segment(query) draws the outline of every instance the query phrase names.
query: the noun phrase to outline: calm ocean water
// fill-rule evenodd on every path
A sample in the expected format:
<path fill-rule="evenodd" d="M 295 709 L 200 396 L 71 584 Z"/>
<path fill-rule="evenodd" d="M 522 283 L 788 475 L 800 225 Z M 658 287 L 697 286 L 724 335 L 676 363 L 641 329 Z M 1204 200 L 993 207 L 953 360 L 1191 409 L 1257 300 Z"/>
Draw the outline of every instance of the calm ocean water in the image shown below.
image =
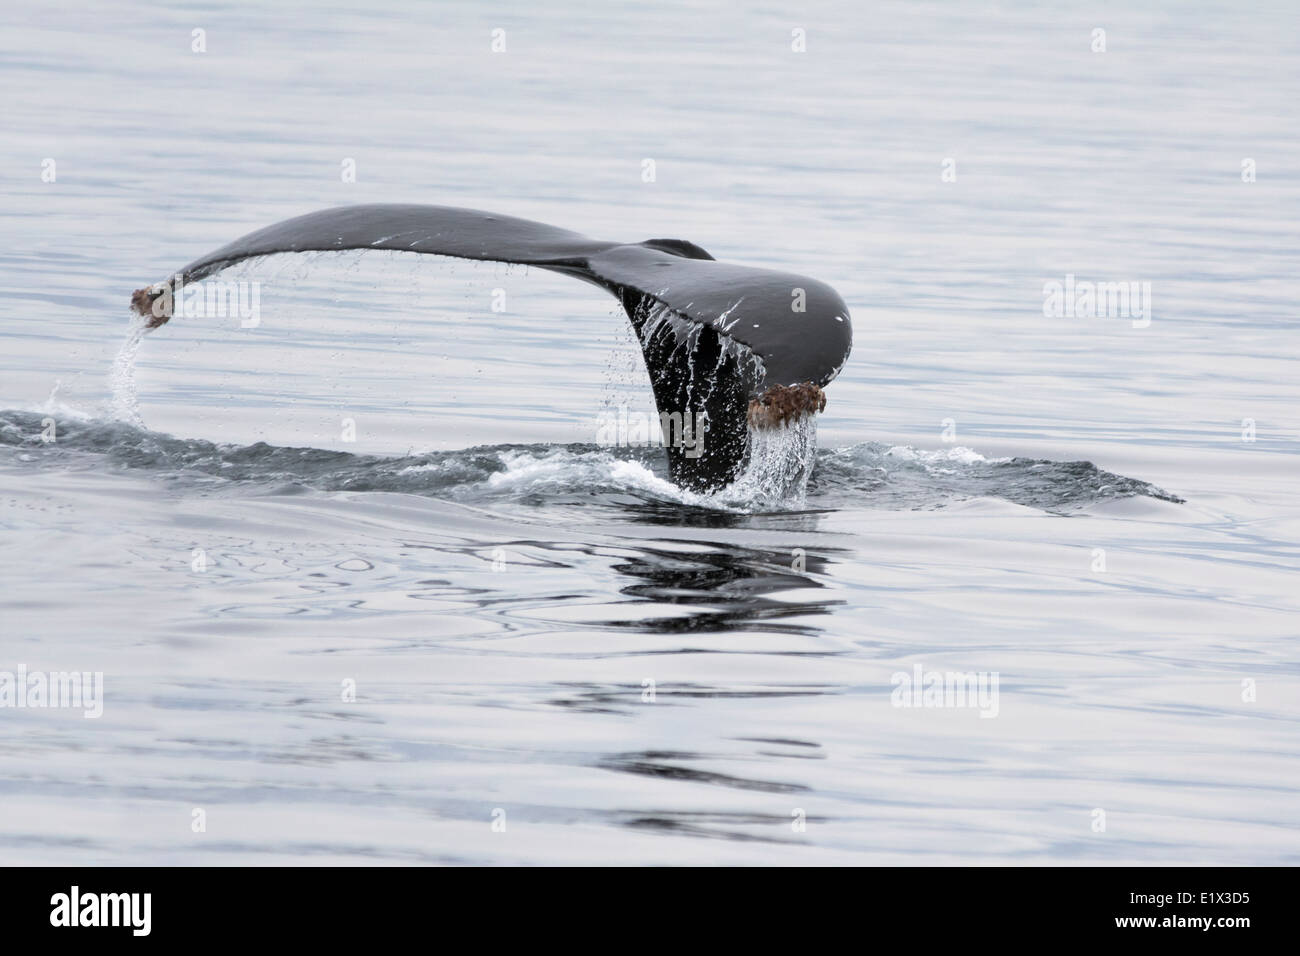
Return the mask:
<path fill-rule="evenodd" d="M 1300 210 L 1300 39 L 1290 5 L 1162 4 L 1127 13 L 1102 4 L 698 6 L 511 5 L 494 9 L 380 1 L 365 6 L 226 3 L 194 11 L 61 2 L 0 12 L 0 231 L 0 686 L 8 673 L 102 672 L 102 710 L 0 706 L 0 863 L 1300 863 L 1300 723 L 1298 214 Z M 835 285 L 853 310 L 855 349 L 819 420 L 817 466 L 805 496 L 700 498 L 674 489 L 655 450 L 598 445 L 601 416 L 652 411 L 646 372 L 621 310 L 598 290 L 537 270 L 386 253 L 280 256 L 239 266 L 228 277 L 260 285 L 260 324 L 182 318 L 133 341 L 129 293 L 245 232 L 292 215 L 349 202 L 424 202 L 485 208 L 613 239 L 685 238 L 728 260 L 807 273 Z M 1045 315 L 1044 285 L 1069 281 L 1150 283 L 1144 316 Z M 964 701 L 903 692 L 949 673 L 969 675 L 984 693 Z"/>

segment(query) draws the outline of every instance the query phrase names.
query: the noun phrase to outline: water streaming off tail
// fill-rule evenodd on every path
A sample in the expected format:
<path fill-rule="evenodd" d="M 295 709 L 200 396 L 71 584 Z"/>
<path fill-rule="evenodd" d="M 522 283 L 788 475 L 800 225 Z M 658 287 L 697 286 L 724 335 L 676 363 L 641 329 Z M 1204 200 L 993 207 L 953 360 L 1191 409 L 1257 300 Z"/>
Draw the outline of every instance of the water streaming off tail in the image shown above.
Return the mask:
<path fill-rule="evenodd" d="M 117 419 L 143 429 L 144 424 L 139 411 L 136 377 L 136 359 L 146 331 L 143 320 L 136 316 L 130 324 L 126 339 L 116 355 L 109 376 L 111 414 Z"/>
<path fill-rule="evenodd" d="M 745 469 L 736 482 L 718 496 L 721 500 L 749 507 L 799 507 L 805 502 L 809 479 L 815 466 L 817 455 L 817 434 L 816 415 L 807 414 L 779 426 L 755 428 L 750 432 L 750 455 Z"/>
<path fill-rule="evenodd" d="M 671 344 L 656 351 L 662 359 L 651 375 L 667 375 L 681 363 L 687 370 L 686 398 L 692 407 L 703 407 L 711 391 L 723 376 L 735 375 L 745 391 L 753 392 L 766 377 L 763 360 L 750 349 L 729 336 L 715 332 L 718 348 L 710 360 L 697 363 L 702 339 L 712 331 L 657 302 L 648 309 L 643 320 L 638 323 L 638 336 L 644 348 L 653 348 L 656 343 L 671 340 Z"/>

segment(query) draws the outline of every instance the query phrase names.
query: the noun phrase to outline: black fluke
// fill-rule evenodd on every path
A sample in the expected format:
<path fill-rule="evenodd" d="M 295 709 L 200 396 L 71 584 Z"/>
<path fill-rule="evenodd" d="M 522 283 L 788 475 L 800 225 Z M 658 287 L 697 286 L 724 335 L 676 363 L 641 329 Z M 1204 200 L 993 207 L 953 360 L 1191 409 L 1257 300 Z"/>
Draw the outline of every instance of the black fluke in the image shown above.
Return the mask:
<path fill-rule="evenodd" d="M 634 244 L 604 242 L 538 222 L 462 208 L 413 204 L 365 204 L 328 209 L 286 220 L 251 233 L 192 262 L 178 273 L 188 282 L 200 280 L 247 258 L 289 252 L 383 249 L 530 265 L 578 277 L 606 289 L 620 300 L 639 337 L 661 419 L 668 423 L 704 419 L 707 429 L 702 442 L 680 441 L 665 433 L 670 475 L 679 485 L 701 491 L 717 490 L 733 481 L 743 469 L 749 448 L 748 428 L 816 412 L 825 401 L 819 390 L 836 376 L 849 355 L 852 337 L 849 314 L 843 299 L 826 283 L 799 275 L 718 262 L 704 249 L 683 240 L 657 239 Z M 132 304 L 155 328 L 171 318 L 168 282 L 136 292 Z M 798 390 L 783 387 L 806 384 L 814 388 Z M 802 396 L 816 394 L 811 406 Z"/>

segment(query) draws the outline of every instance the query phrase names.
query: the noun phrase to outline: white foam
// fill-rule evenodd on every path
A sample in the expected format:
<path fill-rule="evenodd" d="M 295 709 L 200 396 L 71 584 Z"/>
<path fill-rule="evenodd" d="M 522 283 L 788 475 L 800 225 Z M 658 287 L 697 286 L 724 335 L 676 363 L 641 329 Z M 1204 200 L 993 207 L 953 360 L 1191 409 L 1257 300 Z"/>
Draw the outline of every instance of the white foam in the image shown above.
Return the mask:
<path fill-rule="evenodd" d="M 618 491 L 647 493 L 657 498 L 684 504 L 732 510 L 726 503 L 713 496 L 690 492 L 657 475 L 639 461 L 617 458 L 605 451 L 575 453 L 566 449 L 556 449 L 545 454 L 526 451 L 504 452 L 500 457 L 505 469 L 489 476 L 486 483 L 491 489 L 524 494 L 582 488 L 604 485 Z M 411 466 L 418 471 L 429 466 Z"/>
<path fill-rule="evenodd" d="M 885 452 L 888 456 L 902 460 L 916 462 L 926 466 L 948 464 L 957 464 L 968 465 L 986 463 L 996 464 L 1007 462 L 1009 458 L 998 458 L 990 459 L 967 447 L 959 446 L 947 449 L 933 450 L 921 450 L 906 446 L 892 446 Z"/>

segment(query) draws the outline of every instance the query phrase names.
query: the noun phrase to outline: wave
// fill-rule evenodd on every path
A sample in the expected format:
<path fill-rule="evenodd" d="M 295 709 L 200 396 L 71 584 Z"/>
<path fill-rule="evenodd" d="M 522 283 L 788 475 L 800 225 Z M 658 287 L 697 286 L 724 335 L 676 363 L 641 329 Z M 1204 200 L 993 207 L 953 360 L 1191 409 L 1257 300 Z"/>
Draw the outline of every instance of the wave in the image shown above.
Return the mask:
<path fill-rule="evenodd" d="M 964 446 L 932 451 L 872 442 L 842 448 L 817 450 L 814 427 L 777 429 L 768 441 L 755 447 L 750 468 L 734 485 L 714 495 L 683 490 L 670 481 L 660 448 L 613 449 L 589 444 L 507 444 L 393 457 L 266 444 L 236 445 L 173 437 L 117 420 L 60 417 L 56 441 L 46 442 L 42 436 L 45 412 L 0 411 L 0 455 L 28 466 L 58 468 L 115 468 L 149 473 L 201 493 L 309 489 L 325 492 L 396 492 L 472 502 L 513 501 L 528 504 L 568 502 L 632 503 L 640 501 L 728 511 L 866 508 L 894 510 L 931 509 L 974 498 L 995 498 L 1050 512 L 1069 512 L 1108 499 L 1144 496 L 1171 502 L 1183 500 L 1149 483 L 1107 472 L 1086 461 L 1061 462 L 1017 457 L 989 459 Z M 765 488 L 792 489 L 775 501 Z"/>

